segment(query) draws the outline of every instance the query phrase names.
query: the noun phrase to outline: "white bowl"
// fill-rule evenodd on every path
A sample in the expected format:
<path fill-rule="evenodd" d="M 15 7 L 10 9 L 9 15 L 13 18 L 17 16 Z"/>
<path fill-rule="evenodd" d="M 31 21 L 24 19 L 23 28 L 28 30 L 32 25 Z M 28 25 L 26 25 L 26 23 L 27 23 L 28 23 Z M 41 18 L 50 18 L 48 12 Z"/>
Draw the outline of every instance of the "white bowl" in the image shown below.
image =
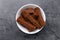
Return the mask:
<path fill-rule="evenodd" d="M 17 18 L 20 16 L 21 12 L 20 14 L 21 9 L 32 7 L 33 8 L 37 7 L 40 8 L 42 15 L 42 16 L 44 20 L 45 21 L 46 21 L 46 17 L 44 12 L 42 8 L 39 6 L 35 4 L 27 4 L 23 6 L 17 11 L 16 15 L 16 19 L 17 21 Z M 25 28 L 16 21 L 17 26 L 18 26 L 19 29 L 23 32 L 29 34 L 34 34 L 42 30 L 43 26 L 41 29 L 37 29 L 34 31 L 30 32 Z"/>

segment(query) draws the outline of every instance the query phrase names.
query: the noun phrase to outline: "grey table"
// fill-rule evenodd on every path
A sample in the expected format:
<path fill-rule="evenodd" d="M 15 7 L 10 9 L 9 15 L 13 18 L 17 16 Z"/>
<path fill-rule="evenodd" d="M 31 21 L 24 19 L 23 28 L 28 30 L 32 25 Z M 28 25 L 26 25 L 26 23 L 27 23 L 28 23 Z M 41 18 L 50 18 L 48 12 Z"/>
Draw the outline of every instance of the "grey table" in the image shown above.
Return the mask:
<path fill-rule="evenodd" d="M 60 0 L 0 0 L 0 40 L 60 40 Z M 46 25 L 39 33 L 33 35 L 29 35 L 22 32 L 18 29 L 16 24 L 15 21 L 15 16 L 18 9 L 22 6 L 26 4 L 27 4 L 30 3 L 36 4 L 42 7 L 42 8 L 45 12 L 47 20 L 46 21 L 47 24 Z"/>

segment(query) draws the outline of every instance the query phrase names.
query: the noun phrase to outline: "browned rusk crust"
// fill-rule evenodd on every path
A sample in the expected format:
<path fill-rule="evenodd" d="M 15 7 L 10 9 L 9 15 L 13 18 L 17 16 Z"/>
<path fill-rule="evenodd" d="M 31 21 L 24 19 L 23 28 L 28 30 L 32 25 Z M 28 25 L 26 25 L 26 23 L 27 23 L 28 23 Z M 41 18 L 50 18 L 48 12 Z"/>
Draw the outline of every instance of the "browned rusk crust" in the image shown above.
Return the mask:
<path fill-rule="evenodd" d="M 37 28 L 33 25 L 25 21 L 22 16 L 21 16 L 17 18 L 17 22 L 20 24 L 21 24 L 29 30 L 27 31 L 32 31 L 36 29 Z"/>
<path fill-rule="evenodd" d="M 28 10 L 23 10 L 21 14 L 26 18 L 30 20 L 31 23 L 35 26 L 37 27 L 35 28 L 40 28 L 40 26 L 36 20 L 29 14 L 33 12 L 31 10 L 31 12 Z"/>
<path fill-rule="evenodd" d="M 44 26 L 45 24 L 45 23 L 42 17 L 41 11 L 37 6 L 34 10 L 35 13 L 33 14 L 36 16 L 38 16 L 38 20 L 41 26 Z"/>
<path fill-rule="evenodd" d="M 40 29 L 42 27 L 39 23 L 38 19 L 39 15 L 40 14 L 35 13 L 35 8 L 28 8 L 27 10 L 29 15 L 31 15 L 37 22 L 39 26 L 39 27 L 36 28 Z"/>

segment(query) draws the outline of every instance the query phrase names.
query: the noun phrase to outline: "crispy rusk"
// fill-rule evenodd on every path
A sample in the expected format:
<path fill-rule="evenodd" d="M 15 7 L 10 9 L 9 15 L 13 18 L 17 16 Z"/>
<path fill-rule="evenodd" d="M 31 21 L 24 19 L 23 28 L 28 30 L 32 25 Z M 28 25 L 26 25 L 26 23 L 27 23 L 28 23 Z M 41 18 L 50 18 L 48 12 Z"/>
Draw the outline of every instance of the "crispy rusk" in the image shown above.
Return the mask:
<path fill-rule="evenodd" d="M 25 21 L 23 17 L 21 15 L 18 19 L 17 17 L 17 22 L 21 24 L 26 28 L 29 30 L 27 31 L 32 31 L 36 29 L 37 28 L 33 25 Z"/>

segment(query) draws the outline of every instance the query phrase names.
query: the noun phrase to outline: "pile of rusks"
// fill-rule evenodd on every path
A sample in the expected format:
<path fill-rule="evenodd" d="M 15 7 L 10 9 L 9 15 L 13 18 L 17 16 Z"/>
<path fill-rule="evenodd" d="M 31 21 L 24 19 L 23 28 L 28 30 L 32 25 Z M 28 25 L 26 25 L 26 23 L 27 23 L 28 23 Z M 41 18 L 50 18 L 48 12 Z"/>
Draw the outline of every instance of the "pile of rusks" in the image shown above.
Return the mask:
<path fill-rule="evenodd" d="M 41 11 L 38 7 L 34 8 L 29 8 L 23 9 L 20 11 L 21 15 L 17 18 L 17 22 L 25 27 L 29 32 L 33 31 L 37 29 L 39 29 L 45 25 L 46 24 L 43 19 Z"/>

